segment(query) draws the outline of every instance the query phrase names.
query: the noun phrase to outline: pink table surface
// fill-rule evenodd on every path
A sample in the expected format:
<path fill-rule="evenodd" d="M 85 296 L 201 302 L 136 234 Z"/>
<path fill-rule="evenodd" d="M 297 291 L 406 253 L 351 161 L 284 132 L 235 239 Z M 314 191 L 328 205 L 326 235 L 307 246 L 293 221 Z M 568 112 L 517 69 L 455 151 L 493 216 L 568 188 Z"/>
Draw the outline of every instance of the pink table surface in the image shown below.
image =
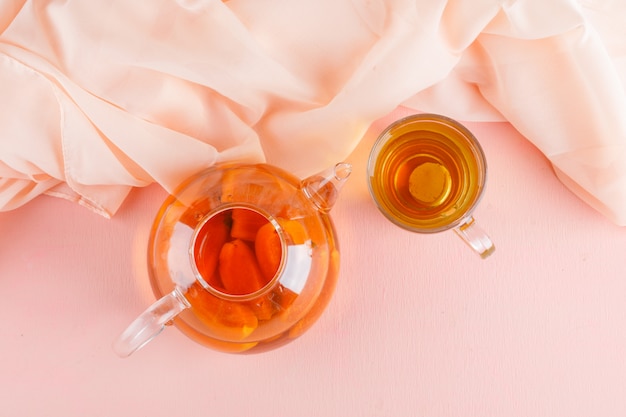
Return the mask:
<path fill-rule="evenodd" d="M 626 416 L 626 230 L 610 223 L 563 187 L 540 152 L 506 123 L 468 123 L 483 145 L 489 164 L 489 184 L 475 217 L 498 245 L 495 255 L 484 261 L 475 255 L 452 233 L 419 236 L 393 226 L 378 213 L 366 190 L 365 163 L 370 146 L 386 122 L 375 124 L 349 159 L 355 170 L 332 214 L 342 247 L 341 276 L 332 303 L 311 331 L 281 349 L 257 355 L 233 355 L 207 350 L 170 327 L 146 348 L 125 360 L 115 356 L 110 346 L 117 334 L 153 300 L 145 269 L 148 229 L 165 193 L 158 185 L 135 191 L 114 219 L 107 220 L 69 202 L 44 196 L 14 212 L 0 213 L 0 317 L 0 415 L 5 416 L 409 416 L 551 416 Z"/>

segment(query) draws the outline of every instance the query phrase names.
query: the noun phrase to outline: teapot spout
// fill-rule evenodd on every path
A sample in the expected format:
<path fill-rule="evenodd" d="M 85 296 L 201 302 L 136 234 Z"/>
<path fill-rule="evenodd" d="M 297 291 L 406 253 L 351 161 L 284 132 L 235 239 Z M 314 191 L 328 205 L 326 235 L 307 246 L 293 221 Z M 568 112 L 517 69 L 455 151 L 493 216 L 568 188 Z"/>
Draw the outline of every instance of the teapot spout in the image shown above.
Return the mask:
<path fill-rule="evenodd" d="M 342 162 L 317 174 L 311 176 L 301 181 L 301 188 L 306 196 L 320 211 L 325 213 L 331 210 L 337 199 L 340 190 L 352 172 L 352 166 L 348 163 Z"/>

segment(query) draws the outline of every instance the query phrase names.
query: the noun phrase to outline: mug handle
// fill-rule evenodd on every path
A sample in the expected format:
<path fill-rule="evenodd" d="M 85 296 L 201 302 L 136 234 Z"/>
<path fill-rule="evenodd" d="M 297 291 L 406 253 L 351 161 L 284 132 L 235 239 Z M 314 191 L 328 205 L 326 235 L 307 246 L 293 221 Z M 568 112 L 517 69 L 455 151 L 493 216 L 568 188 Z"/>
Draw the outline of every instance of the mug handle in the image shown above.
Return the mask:
<path fill-rule="evenodd" d="M 476 223 L 473 217 L 469 216 L 458 226 L 453 229 L 457 234 L 462 239 L 478 254 L 484 259 L 491 255 L 495 250 L 495 246 L 489 237 Z"/>
<path fill-rule="evenodd" d="M 113 344 L 113 349 L 116 354 L 121 357 L 127 357 L 144 346 L 160 333 L 170 321 L 174 319 L 179 313 L 191 306 L 189 302 L 184 296 L 182 292 L 177 286 L 172 292 L 164 296 L 153 304 L 131 323 L 125 331 L 123 331 Z"/>

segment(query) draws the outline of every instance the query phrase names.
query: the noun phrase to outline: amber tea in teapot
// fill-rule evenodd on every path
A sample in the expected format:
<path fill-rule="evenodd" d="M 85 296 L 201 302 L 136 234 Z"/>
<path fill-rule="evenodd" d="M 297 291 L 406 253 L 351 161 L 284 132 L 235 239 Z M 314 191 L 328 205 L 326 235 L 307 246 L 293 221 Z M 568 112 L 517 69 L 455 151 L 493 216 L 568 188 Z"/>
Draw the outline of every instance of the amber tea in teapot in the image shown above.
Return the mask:
<path fill-rule="evenodd" d="M 321 314 L 330 299 L 337 280 L 339 256 L 334 227 L 328 213 L 351 169 L 348 164 L 340 164 L 317 175 L 300 180 L 278 168 L 264 164 L 230 164 L 213 167 L 190 179 L 164 202 L 155 220 L 150 234 L 148 260 L 151 284 L 158 301 L 135 320 L 113 345 L 119 356 L 127 356 L 144 345 L 160 332 L 166 324 L 172 323 L 186 335 L 201 344 L 226 352 L 258 352 L 282 345 L 296 338 L 309 328 Z"/>

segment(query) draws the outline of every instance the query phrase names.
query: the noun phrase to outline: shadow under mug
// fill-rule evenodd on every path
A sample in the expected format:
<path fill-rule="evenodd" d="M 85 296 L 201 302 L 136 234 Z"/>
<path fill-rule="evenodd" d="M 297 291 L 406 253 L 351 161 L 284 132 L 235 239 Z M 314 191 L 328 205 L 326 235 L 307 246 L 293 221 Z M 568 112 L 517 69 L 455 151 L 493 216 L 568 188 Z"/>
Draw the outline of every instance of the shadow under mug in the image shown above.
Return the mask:
<path fill-rule="evenodd" d="M 458 122 L 442 115 L 432 114 L 418 114 L 403 118 L 391 124 L 380 134 L 371 151 L 367 167 L 369 190 L 378 208 L 391 222 L 409 231 L 421 233 L 434 233 L 452 229 L 481 257 L 485 258 L 494 252 L 495 246 L 489 237 L 475 222 L 472 214 L 483 194 L 487 176 L 486 160 L 482 148 L 472 133 Z"/>

